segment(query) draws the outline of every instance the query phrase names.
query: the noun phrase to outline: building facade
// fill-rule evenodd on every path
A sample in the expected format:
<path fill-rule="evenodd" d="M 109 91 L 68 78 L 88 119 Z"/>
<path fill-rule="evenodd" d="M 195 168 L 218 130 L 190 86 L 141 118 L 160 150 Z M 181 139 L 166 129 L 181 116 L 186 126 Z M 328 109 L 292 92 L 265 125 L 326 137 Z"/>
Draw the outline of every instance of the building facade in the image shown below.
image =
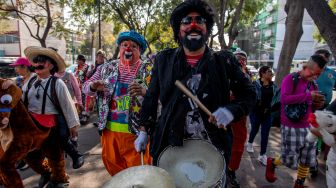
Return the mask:
<path fill-rule="evenodd" d="M 240 33 L 237 39 L 238 46 L 241 46 L 242 49 L 248 52 L 249 56 L 249 63 L 258 67 L 261 65 L 268 65 L 276 69 L 278 63 L 281 50 L 284 41 L 285 31 L 286 27 L 285 26 L 286 17 L 287 15 L 284 9 L 287 0 L 271 0 L 268 4 L 257 16 L 251 27 L 247 29 Z M 305 10 L 303 21 L 303 34 L 297 48 L 293 61 L 298 62 L 303 61 L 308 59 L 314 51 L 316 42 L 314 40 L 312 35 L 314 28 L 314 24 L 311 18 Z"/>
<path fill-rule="evenodd" d="M 7 19 L 0 20 L 1 25 L 3 28 L 0 33 L 0 57 L 19 57 L 24 56 L 23 52 L 26 47 L 31 46 L 41 46 L 40 42 L 32 37 L 31 36 L 29 31 L 27 27 L 24 22 L 16 17 L 15 14 L 10 14 Z M 57 48 L 59 52 L 64 58 L 66 54 L 66 41 L 62 38 L 60 39 L 51 35 L 50 32 L 46 40 L 47 47 L 52 47 Z M 37 11 L 35 7 L 31 3 L 26 5 L 22 11 L 29 13 L 36 12 L 43 14 L 43 11 Z M 51 3 L 52 14 L 62 14 L 63 8 Z M 37 30 L 36 24 L 27 20 L 27 24 L 33 34 L 35 34 Z M 40 28 L 40 33 L 41 37 L 44 30 L 44 28 Z M 29 1 L 21 1 L 25 3 Z"/>

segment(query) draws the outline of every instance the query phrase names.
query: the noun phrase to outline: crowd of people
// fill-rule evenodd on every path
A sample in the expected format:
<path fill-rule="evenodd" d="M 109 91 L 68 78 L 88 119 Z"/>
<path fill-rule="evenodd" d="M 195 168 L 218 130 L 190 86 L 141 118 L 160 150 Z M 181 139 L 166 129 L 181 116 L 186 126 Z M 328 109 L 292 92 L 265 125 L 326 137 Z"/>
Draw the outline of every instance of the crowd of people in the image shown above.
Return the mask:
<path fill-rule="evenodd" d="M 281 165 L 297 170 L 297 177 L 293 188 L 302 188 L 310 170 L 316 170 L 317 154 L 316 142 L 307 142 L 306 137 L 310 131 L 309 114 L 325 109 L 331 101 L 336 81 L 336 72 L 326 67 L 331 56 L 328 50 L 318 50 L 300 70 L 286 76 L 278 88 L 272 80 L 274 74 L 270 66 L 261 66 L 258 71 L 258 78 L 253 80 L 247 66 L 248 53 L 238 49 L 233 53 L 226 50 L 214 51 L 206 44 L 214 24 L 214 13 L 208 4 L 201 0 L 185 0 L 174 9 L 169 20 L 177 46 L 157 53 L 153 59 L 146 59 L 143 55 L 147 48 L 146 39 L 140 34 L 132 30 L 119 33 L 116 42 L 120 49 L 118 59 L 105 61 L 105 51 L 99 50 L 96 55 L 96 60 L 93 66 L 87 65 L 85 55 L 78 55 L 76 68 L 73 74 L 65 71 L 66 64 L 55 48 L 29 47 L 24 51 L 27 58 L 20 58 L 12 65 L 19 76 L 14 82 L 8 81 L 7 86 L 14 84 L 22 88 L 23 100 L 35 123 L 45 127 L 55 127 L 61 147 L 72 159 L 72 167 L 78 170 L 84 163 L 84 156 L 77 149 L 78 127 L 88 121 L 91 109 L 97 109 L 98 118 L 95 124 L 101 137 L 102 159 L 106 169 L 111 176 L 129 167 L 140 165 L 140 154 L 144 153 L 144 163 L 156 166 L 163 151 L 169 146 L 183 147 L 184 140 L 193 139 L 205 140 L 213 145 L 223 156 L 227 165 L 226 172 L 222 175 L 227 177 L 227 183 L 236 188 L 241 187 L 236 172 L 239 168 L 244 150 L 254 154 L 254 139 L 261 129 L 260 149 L 257 159 L 265 168 L 265 179 L 271 183 L 277 180 L 275 173 L 276 168 Z M 275 119 L 272 115 L 277 109 L 280 113 L 281 151 L 279 156 L 267 157 L 267 148 L 270 132 Z M 199 108 L 199 104 L 185 95 L 174 85 L 177 80 L 181 82 L 212 112 L 210 116 Z M 43 186 L 50 180 L 59 187 L 65 187 L 69 184 L 64 170 L 63 179 L 56 179 L 48 172 L 42 174 Z M 328 187 L 335 187 L 336 174 L 329 173 L 331 178 L 327 179 Z M 272 102 L 279 96 L 280 106 L 275 108 Z"/>

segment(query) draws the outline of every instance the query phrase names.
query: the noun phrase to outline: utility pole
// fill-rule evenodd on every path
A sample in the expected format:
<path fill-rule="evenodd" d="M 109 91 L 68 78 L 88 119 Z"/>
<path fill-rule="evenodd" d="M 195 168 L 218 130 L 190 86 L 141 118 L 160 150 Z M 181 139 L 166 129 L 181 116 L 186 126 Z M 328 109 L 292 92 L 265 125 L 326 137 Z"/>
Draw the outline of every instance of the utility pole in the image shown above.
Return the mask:
<path fill-rule="evenodd" d="M 100 3 L 101 5 L 101 0 L 98 0 L 98 29 L 99 29 L 98 33 L 99 31 L 98 36 L 98 48 L 101 49 L 101 8 Z"/>
<path fill-rule="evenodd" d="M 74 39 L 74 34 L 72 31 L 71 35 L 72 33 L 72 51 L 71 49 L 72 53 L 72 64 L 76 63 L 74 62 L 75 60 L 74 53 L 75 55 Z"/>

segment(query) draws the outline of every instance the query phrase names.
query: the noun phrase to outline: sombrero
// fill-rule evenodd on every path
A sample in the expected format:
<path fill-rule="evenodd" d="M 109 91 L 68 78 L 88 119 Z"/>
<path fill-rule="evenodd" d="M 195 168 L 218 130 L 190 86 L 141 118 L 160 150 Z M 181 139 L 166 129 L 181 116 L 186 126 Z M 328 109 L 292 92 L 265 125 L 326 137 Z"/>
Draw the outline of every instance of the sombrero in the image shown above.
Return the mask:
<path fill-rule="evenodd" d="M 24 53 L 28 59 L 32 62 L 33 62 L 33 58 L 39 55 L 43 55 L 47 56 L 51 58 L 57 63 L 58 71 L 59 72 L 63 72 L 65 69 L 66 65 L 64 59 L 54 50 L 50 48 L 39 47 L 35 46 L 29 46 L 31 47 L 27 47 L 24 51 Z"/>

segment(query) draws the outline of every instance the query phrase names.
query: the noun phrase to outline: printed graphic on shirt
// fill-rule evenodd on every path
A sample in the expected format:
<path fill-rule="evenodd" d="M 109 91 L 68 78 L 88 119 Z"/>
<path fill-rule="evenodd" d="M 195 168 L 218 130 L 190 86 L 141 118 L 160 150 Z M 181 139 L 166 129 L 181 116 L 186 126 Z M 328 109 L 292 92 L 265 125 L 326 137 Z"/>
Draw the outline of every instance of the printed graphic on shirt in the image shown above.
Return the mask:
<path fill-rule="evenodd" d="M 108 120 L 112 122 L 116 122 L 126 124 L 128 123 L 128 112 L 130 104 L 130 97 L 127 93 L 128 84 L 119 82 L 117 82 L 116 87 L 115 94 L 112 101 L 109 115 L 108 116 Z"/>
<path fill-rule="evenodd" d="M 198 110 L 198 106 L 197 105 L 194 101 L 189 98 L 188 97 L 188 101 L 190 106 L 192 110 L 187 113 L 186 121 L 185 134 L 187 138 L 198 138 L 210 141 L 207 133 L 204 126 L 204 123 Z M 192 78 L 187 81 L 187 85 L 194 95 L 199 87 L 199 84 L 201 80 L 201 74 L 197 74 L 192 76 Z"/>

